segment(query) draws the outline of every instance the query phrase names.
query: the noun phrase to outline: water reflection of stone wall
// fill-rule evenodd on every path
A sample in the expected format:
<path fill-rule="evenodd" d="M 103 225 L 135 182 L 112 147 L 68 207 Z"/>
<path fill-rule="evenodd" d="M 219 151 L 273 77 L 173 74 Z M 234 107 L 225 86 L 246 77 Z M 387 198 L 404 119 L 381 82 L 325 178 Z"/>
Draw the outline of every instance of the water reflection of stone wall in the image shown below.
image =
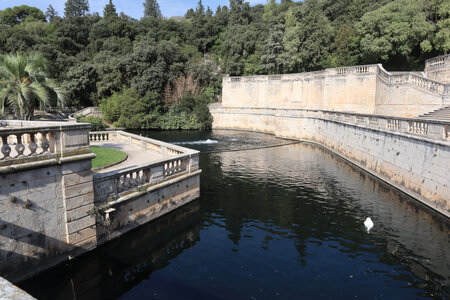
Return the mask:
<path fill-rule="evenodd" d="M 397 259 L 403 259 L 402 263 L 412 272 L 426 282 L 432 273 L 441 277 L 443 285 L 449 285 L 448 266 L 445 261 L 450 255 L 448 244 L 449 224 L 447 220 L 427 208 L 363 171 L 355 168 L 337 156 L 317 146 L 306 144 L 299 144 L 276 148 L 238 152 L 226 152 L 214 155 L 213 161 L 220 166 L 225 181 L 231 177 L 248 181 L 249 177 L 262 186 L 269 185 L 279 186 L 285 193 L 286 202 L 274 204 L 276 210 L 260 206 L 270 201 L 263 201 L 260 194 L 256 199 L 245 199 L 244 205 L 259 215 L 260 220 L 267 221 L 271 220 L 280 227 L 293 230 L 305 248 L 298 248 L 300 256 L 306 251 L 306 244 L 312 239 L 323 241 L 338 236 L 342 237 L 336 240 L 351 253 L 362 251 L 369 251 L 364 243 L 364 235 L 356 239 L 359 243 L 352 242 L 355 238 L 342 236 L 341 224 L 348 223 L 348 219 L 354 219 L 352 223 L 363 231 L 363 221 L 368 215 L 374 220 L 379 240 L 378 245 L 381 249 L 380 253 L 388 252 Z M 292 228 L 292 220 L 314 219 L 318 222 L 336 225 L 323 231 L 308 231 L 300 226 Z M 309 215 L 307 211 L 300 212 L 295 209 L 296 205 L 290 202 L 292 197 L 305 202 L 312 206 L 322 206 L 311 211 L 326 211 L 326 215 Z M 243 224 L 234 220 L 238 223 L 228 223 L 227 227 L 238 244 Z M 269 199 L 280 196 L 262 193 Z M 389 263 L 388 259 L 380 255 L 379 260 Z M 371 250 L 376 254 L 379 251 L 375 248 Z M 325 203 L 323 199 L 334 199 Z M 232 218 L 226 218 L 226 222 L 231 222 Z M 278 190 L 274 186 L 270 190 Z"/>
<path fill-rule="evenodd" d="M 99 248 L 96 252 L 90 253 L 81 260 L 74 261 L 68 266 L 59 266 L 57 270 L 52 271 L 55 281 L 50 282 L 45 272 L 40 276 L 24 282 L 19 285 L 40 299 L 116 299 L 142 281 L 148 279 L 149 275 L 156 270 L 165 266 L 169 260 L 175 258 L 185 250 L 194 246 L 199 239 L 199 201 L 194 201 L 179 209 L 139 228 L 127 234 L 127 238 L 115 240 Z M 49 296 L 48 289 L 52 290 Z M 58 282 L 57 286 L 53 282 Z"/>

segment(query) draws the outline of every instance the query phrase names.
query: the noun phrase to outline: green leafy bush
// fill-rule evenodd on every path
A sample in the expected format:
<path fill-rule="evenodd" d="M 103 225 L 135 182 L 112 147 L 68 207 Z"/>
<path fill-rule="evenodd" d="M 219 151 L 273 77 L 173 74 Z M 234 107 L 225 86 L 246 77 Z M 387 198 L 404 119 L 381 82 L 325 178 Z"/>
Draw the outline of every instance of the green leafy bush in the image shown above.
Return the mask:
<path fill-rule="evenodd" d="M 76 115 L 75 117 L 78 123 L 88 123 L 92 124 L 91 130 L 94 131 L 99 131 L 104 130 L 107 126 L 102 119 L 102 118 L 91 116 L 83 117 L 85 116 L 80 115 Z"/>

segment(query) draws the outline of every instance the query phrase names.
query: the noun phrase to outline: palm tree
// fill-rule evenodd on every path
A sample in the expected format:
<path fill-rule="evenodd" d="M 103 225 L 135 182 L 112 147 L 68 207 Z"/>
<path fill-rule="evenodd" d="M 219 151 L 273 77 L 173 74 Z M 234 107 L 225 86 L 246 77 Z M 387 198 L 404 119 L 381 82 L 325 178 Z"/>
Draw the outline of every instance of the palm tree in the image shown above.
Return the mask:
<path fill-rule="evenodd" d="M 0 113 L 4 114 L 5 107 L 12 109 L 16 117 L 20 119 L 32 120 L 34 117 L 34 109 L 37 108 L 44 110 L 49 107 L 54 106 L 64 107 L 65 101 L 64 94 L 55 81 L 48 79 L 45 71 L 46 61 L 38 54 L 29 54 L 27 55 L 17 54 L 15 55 L 6 55 L 0 56 Z"/>

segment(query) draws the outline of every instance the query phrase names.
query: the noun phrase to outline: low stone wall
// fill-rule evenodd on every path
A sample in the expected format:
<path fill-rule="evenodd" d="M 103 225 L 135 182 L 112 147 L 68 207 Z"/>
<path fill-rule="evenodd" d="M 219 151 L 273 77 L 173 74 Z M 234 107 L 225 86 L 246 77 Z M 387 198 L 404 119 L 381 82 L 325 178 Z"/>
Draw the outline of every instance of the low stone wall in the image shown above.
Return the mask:
<path fill-rule="evenodd" d="M 250 130 L 271 133 L 281 137 L 296 139 L 316 143 L 338 154 L 347 160 L 410 195 L 450 218 L 450 170 L 446 167 L 450 165 L 450 123 L 446 123 L 403 118 L 325 111 L 277 109 L 227 108 L 212 105 L 210 109 L 214 119 L 213 128 L 237 129 Z"/>
<path fill-rule="evenodd" d="M 163 158 L 154 162 L 107 173 L 94 174 L 95 212 L 97 219 L 97 237 L 99 243 L 103 243 L 139 226 L 163 215 L 199 197 L 200 187 L 199 152 L 182 147 L 121 131 L 92 132 L 89 140 L 98 142 L 107 141 L 114 141 L 132 144 L 144 151 L 151 150 L 161 154 Z"/>

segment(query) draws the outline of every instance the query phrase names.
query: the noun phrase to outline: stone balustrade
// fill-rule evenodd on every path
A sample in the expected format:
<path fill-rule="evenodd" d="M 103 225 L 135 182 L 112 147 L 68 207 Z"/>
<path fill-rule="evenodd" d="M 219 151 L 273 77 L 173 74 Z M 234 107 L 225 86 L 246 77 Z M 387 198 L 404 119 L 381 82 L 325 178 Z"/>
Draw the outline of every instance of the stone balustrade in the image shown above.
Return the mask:
<path fill-rule="evenodd" d="M 122 131 L 98 131 L 94 132 L 89 132 L 89 142 L 101 142 L 106 141 L 127 143 L 132 144 L 144 150 L 145 151 L 150 150 L 155 151 L 163 155 L 169 157 L 177 156 L 185 153 L 190 150 L 186 148 L 156 140 L 148 138 Z"/>
<path fill-rule="evenodd" d="M 435 121 L 427 120 L 422 120 L 407 118 L 368 115 L 342 112 L 318 111 L 306 111 L 305 116 L 317 117 L 342 123 L 375 129 L 380 131 L 391 132 L 396 134 L 401 133 L 414 136 L 426 137 L 431 140 L 440 140 L 450 142 L 448 131 L 449 130 L 450 122 Z"/>
<path fill-rule="evenodd" d="M 7 126 L 0 128 L 0 138 L 1 142 L 0 155 L 0 167 L 30 162 L 47 158 L 64 157 L 73 154 L 81 154 L 81 152 L 90 152 L 87 137 L 87 133 L 90 127 L 90 124 L 73 124 L 57 122 L 23 121 L 12 120 L 7 122 Z"/>
<path fill-rule="evenodd" d="M 199 169 L 198 164 L 199 152 L 197 151 L 164 142 L 121 131 L 102 131 L 100 132 L 89 132 L 89 140 L 92 142 L 110 142 L 127 143 L 132 144 L 144 151 L 151 150 L 162 154 L 163 158 L 151 163 L 129 168 L 124 170 L 95 174 L 94 179 L 95 198 L 97 202 L 102 202 L 112 198 L 116 199 L 128 193 L 135 191 L 140 191 L 142 187 L 148 187 L 165 181 L 175 177 L 196 172 Z"/>
<path fill-rule="evenodd" d="M 230 107 L 224 108 L 219 105 L 211 105 L 210 110 L 213 115 L 220 114 L 255 114 L 267 116 L 297 118 L 316 118 L 361 127 L 368 128 L 389 133 L 398 134 L 404 134 L 410 137 L 424 138 L 435 141 L 450 142 L 450 122 L 409 118 L 387 116 L 366 114 L 361 114 L 349 112 L 341 112 L 322 110 L 294 109 L 270 108 L 252 108 Z"/>
<path fill-rule="evenodd" d="M 378 77 L 386 83 L 391 84 L 408 84 L 418 88 L 426 90 L 433 93 L 442 94 L 448 94 L 450 91 L 450 85 L 430 79 L 414 72 L 396 72 L 392 73 L 388 72 L 380 65 L 378 65 Z"/>
<path fill-rule="evenodd" d="M 91 116 L 98 117 L 102 117 L 102 112 L 101 112 L 99 107 L 87 107 L 74 113 L 69 116 L 69 120 L 73 122 L 77 120 L 76 119 L 75 116 L 80 115 L 84 117 Z"/>
<path fill-rule="evenodd" d="M 436 67 L 441 66 L 446 64 L 450 64 L 450 55 L 442 55 L 444 56 L 440 56 L 436 57 L 426 60 L 425 64 L 425 68 L 428 69 L 431 67 Z"/>

